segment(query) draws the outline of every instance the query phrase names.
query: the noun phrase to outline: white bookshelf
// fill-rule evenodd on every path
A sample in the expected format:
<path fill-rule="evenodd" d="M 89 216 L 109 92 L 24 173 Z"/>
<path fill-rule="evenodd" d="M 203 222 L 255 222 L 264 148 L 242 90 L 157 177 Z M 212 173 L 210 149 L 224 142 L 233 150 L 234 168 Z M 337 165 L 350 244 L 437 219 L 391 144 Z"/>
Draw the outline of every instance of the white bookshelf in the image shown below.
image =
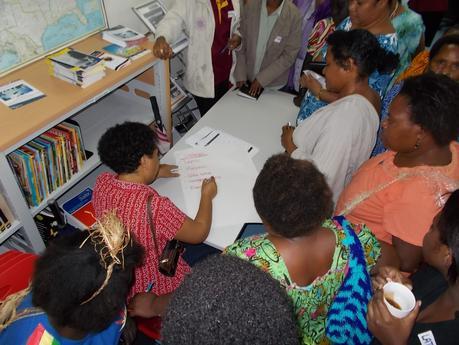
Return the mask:
<path fill-rule="evenodd" d="M 169 70 L 167 61 L 157 60 L 152 55 L 148 56 L 135 61 L 129 66 L 119 71 L 110 71 L 106 77 L 87 89 L 81 89 L 49 76 L 44 63 L 40 61 L 0 79 L 0 84 L 7 82 L 10 78 L 26 80 L 46 94 L 42 102 L 38 101 L 15 110 L 0 108 L 0 185 L 16 217 L 11 226 L 0 234 L 0 252 L 10 247 L 13 242 L 21 248 L 28 248 L 29 251 L 40 252 L 45 248 L 33 218 L 37 214 L 47 206 L 49 201 L 80 192 L 71 190 L 82 187 L 98 173 L 101 163 L 97 153 L 97 144 L 101 136 L 110 126 L 127 121 L 136 121 L 148 124 L 152 122 L 154 117 L 148 96 L 156 96 L 163 121 L 171 134 L 171 120 L 169 86 Z M 94 154 L 84 163 L 83 168 L 62 186 L 54 191 L 36 207 L 29 208 L 15 175 L 7 159 L 8 154 L 68 118 L 77 121 L 81 128 L 85 148 Z M 79 45 L 88 46 L 87 50 L 95 50 L 107 43 L 94 36 Z M 12 135 L 13 128 L 18 131 Z M 3 111 L 8 112 L 4 118 Z M 33 75 L 37 75 L 34 81 Z"/>

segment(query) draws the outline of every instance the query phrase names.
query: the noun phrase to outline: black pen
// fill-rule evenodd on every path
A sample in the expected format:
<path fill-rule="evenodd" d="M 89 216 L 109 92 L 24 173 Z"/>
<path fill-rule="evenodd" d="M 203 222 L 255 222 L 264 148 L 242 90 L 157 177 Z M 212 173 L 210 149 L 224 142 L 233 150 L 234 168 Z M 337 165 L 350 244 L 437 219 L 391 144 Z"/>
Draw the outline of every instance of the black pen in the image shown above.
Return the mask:
<path fill-rule="evenodd" d="M 213 142 L 220 134 L 221 133 L 217 133 L 211 140 L 204 145 L 205 146 L 207 146 Z"/>

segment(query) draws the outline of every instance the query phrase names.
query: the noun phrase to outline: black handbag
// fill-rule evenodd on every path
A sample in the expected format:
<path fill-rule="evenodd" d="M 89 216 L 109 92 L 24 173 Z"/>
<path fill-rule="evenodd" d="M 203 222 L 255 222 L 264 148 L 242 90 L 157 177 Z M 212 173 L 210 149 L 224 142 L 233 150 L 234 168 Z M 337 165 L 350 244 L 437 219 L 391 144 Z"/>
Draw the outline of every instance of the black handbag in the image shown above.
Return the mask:
<path fill-rule="evenodd" d="M 168 277 L 173 277 L 175 274 L 178 262 L 178 260 L 184 249 L 183 244 L 179 241 L 175 239 L 168 241 L 165 246 L 160 256 L 157 245 L 157 244 L 152 212 L 151 207 L 152 196 L 149 196 L 147 203 L 147 214 L 149 225 L 151 231 L 156 252 L 159 257 L 159 261 L 158 266 L 159 272 Z"/>

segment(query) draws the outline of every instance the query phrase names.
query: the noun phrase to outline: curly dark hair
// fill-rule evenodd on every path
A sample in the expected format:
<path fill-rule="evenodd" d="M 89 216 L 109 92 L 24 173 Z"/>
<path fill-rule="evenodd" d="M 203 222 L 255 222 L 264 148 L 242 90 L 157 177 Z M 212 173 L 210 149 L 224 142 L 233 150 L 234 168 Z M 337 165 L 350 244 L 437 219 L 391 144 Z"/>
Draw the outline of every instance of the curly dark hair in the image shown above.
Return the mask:
<path fill-rule="evenodd" d="M 299 334 L 297 330 L 295 317 L 291 301 L 280 284 L 269 275 L 248 262 L 233 256 L 221 255 L 212 255 L 194 266 L 192 274 L 186 277 L 184 281 L 174 294 L 164 318 L 162 332 L 164 344 L 182 345 L 203 345 L 218 344 L 222 345 L 243 344 L 252 344 L 256 345 L 275 344 L 283 345 L 292 344 L 299 344 Z"/>
<path fill-rule="evenodd" d="M 459 46 L 459 34 L 451 34 L 449 35 L 444 36 L 437 40 L 430 50 L 429 55 L 429 60 L 433 59 L 445 45 L 454 45 Z"/>
<path fill-rule="evenodd" d="M 88 236 L 88 231 L 78 231 L 68 236 L 65 236 L 52 242 L 46 249 L 42 256 L 37 259 L 35 270 L 32 282 L 32 301 L 35 306 L 42 309 L 62 326 L 70 327 L 85 332 L 100 332 L 109 326 L 119 316 L 125 305 L 127 296 L 133 279 L 133 268 L 140 264 L 143 257 L 143 248 L 134 241 L 123 250 L 124 262 L 124 267 L 116 264 L 107 285 L 99 294 L 86 304 L 80 304 L 90 297 L 102 284 L 106 275 L 106 269 L 102 266 L 98 248 L 89 240 L 80 248 L 80 246 Z"/>
<path fill-rule="evenodd" d="M 156 148 L 157 139 L 156 134 L 150 127 L 142 123 L 130 122 L 124 122 L 108 129 L 102 136 L 98 144 L 98 153 L 102 162 L 118 174 L 131 173 L 135 171 L 140 166 L 140 160 L 143 155 L 151 156 Z"/>
<path fill-rule="evenodd" d="M 375 36 L 366 30 L 358 29 L 349 31 L 337 30 L 327 38 L 327 42 L 330 48 L 334 58 L 338 65 L 346 69 L 351 58 L 353 60 L 358 69 L 359 76 L 362 78 L 368 77 L 373 71 L 377 70 L 382 73 L 388 73 L 392 71 L 397 67 L 399 60 L 397 55 L 387 51 L 380 46 Z"/>
<path fill-rule="evenodd" d="M 449 247 L 453 254 L 453 260 L 448 272 L 448 278 L 451 284 L 455 283 L 459 274 L 459 189 L 452 193 L 440 214 L 437 225 L 440 235 L 440 241 Z"/>
<path fill-rule="evenodd" d="M 459 115 L 458 111 L 459 107 L 459 84 L 446 76 L 435 74 L 430 72 L 425 74 L 406 79 L 399 93 L 407 98 L 410 105 L 411 121 L 430 133 L 437 144 L 441 146 L 447 145 L 457 137 L 459 132 Z"/>
<path fill-rule="evenodd" d="M 322 173 L 309 161 L 293 159 L 286 154 L 277 154 L 268 159 L 256 180 L 253 190 L 254 203 L 257 211 L 261 218 L 270 225 L 275 232 L 284 237 L 291 238 L 304 235 L 322 224 L 325 219 L 331 216 L 333 209 L 332 193 Z"/>

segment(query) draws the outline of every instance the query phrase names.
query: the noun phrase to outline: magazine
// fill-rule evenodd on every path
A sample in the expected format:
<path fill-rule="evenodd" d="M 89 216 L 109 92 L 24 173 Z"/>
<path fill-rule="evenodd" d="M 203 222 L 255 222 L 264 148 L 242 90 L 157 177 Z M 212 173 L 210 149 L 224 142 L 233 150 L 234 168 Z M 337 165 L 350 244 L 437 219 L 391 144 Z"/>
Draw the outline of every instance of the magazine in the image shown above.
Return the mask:
<path fill-rule="evenodd" d="M 147 40 L 146 36 L 131 29 L 123 26 L 119 25 L 111 29 L 102 32 L 102 38 L 107 41 L 122 47 L 126 47 L 140 44 Z"/>
<path fill-rule="evenodd" d="M 48 59 L 53 62 L 61 65 L 65 67 L 74 71 L 88 71 L 99 66 L 101 62 L 101 59 L 94 56 L 88 55 L 69 48 L 65 48 L 53 54 L 48 56 Z"/>
<path fill-rule="evenodd" d="M 185 104 L 188 102 L 188 97 L 186 93 L 184 91 L 176 82 L 173 78 L 170 78 L 170 85 L 171 107 L 171 111 L 175 111 L 179 109 Z"/>
<path fill-rule="evenodd" d="M 99 51 L 94 51 L 91 55 L 101 58 L 104 65 L 106 67 L 113 70 L 118 70 L 129 65 L 131 62 L 128 58 L 120 56 L 114 54 L 106 53 Z"/>
<path fill-rule="evenodd" d="M 5 85 L 0 86 L 0 101 L 4 104 L 12 109 L 15 109 L 44 97 L 46 96 L 40 91 L 32 86 L 28 83 L 23 80 L 17 80 L 19 81 L 14 81 Z"/>
<path fill-rule="evenodd" d="M 102 48 L 106 51 L 111 54 L 119 56 L 124 58 L 128 58 L 131 60 L 135 60 L 148 54 L 151 54 L 151 50 L 142 48 L 139 46 L 125 47 L 121 47 L 115 44 L 111 44 L 104 47 Z"/>
<path fill-rule="evenodd" d="M 159 0 L 153 0 L 141 5 L 134 7 L 133 10 L 151 31 L 154 35 L 156 33 L 156 29 L 159 23 L 167 13 L 167 9 L 163 3 Z M 176 54 L 188 46 L 189 39 L 186 33 L 182 30 L 178 38 L 175 42 L 169 42 L 174 53 Z"/>

